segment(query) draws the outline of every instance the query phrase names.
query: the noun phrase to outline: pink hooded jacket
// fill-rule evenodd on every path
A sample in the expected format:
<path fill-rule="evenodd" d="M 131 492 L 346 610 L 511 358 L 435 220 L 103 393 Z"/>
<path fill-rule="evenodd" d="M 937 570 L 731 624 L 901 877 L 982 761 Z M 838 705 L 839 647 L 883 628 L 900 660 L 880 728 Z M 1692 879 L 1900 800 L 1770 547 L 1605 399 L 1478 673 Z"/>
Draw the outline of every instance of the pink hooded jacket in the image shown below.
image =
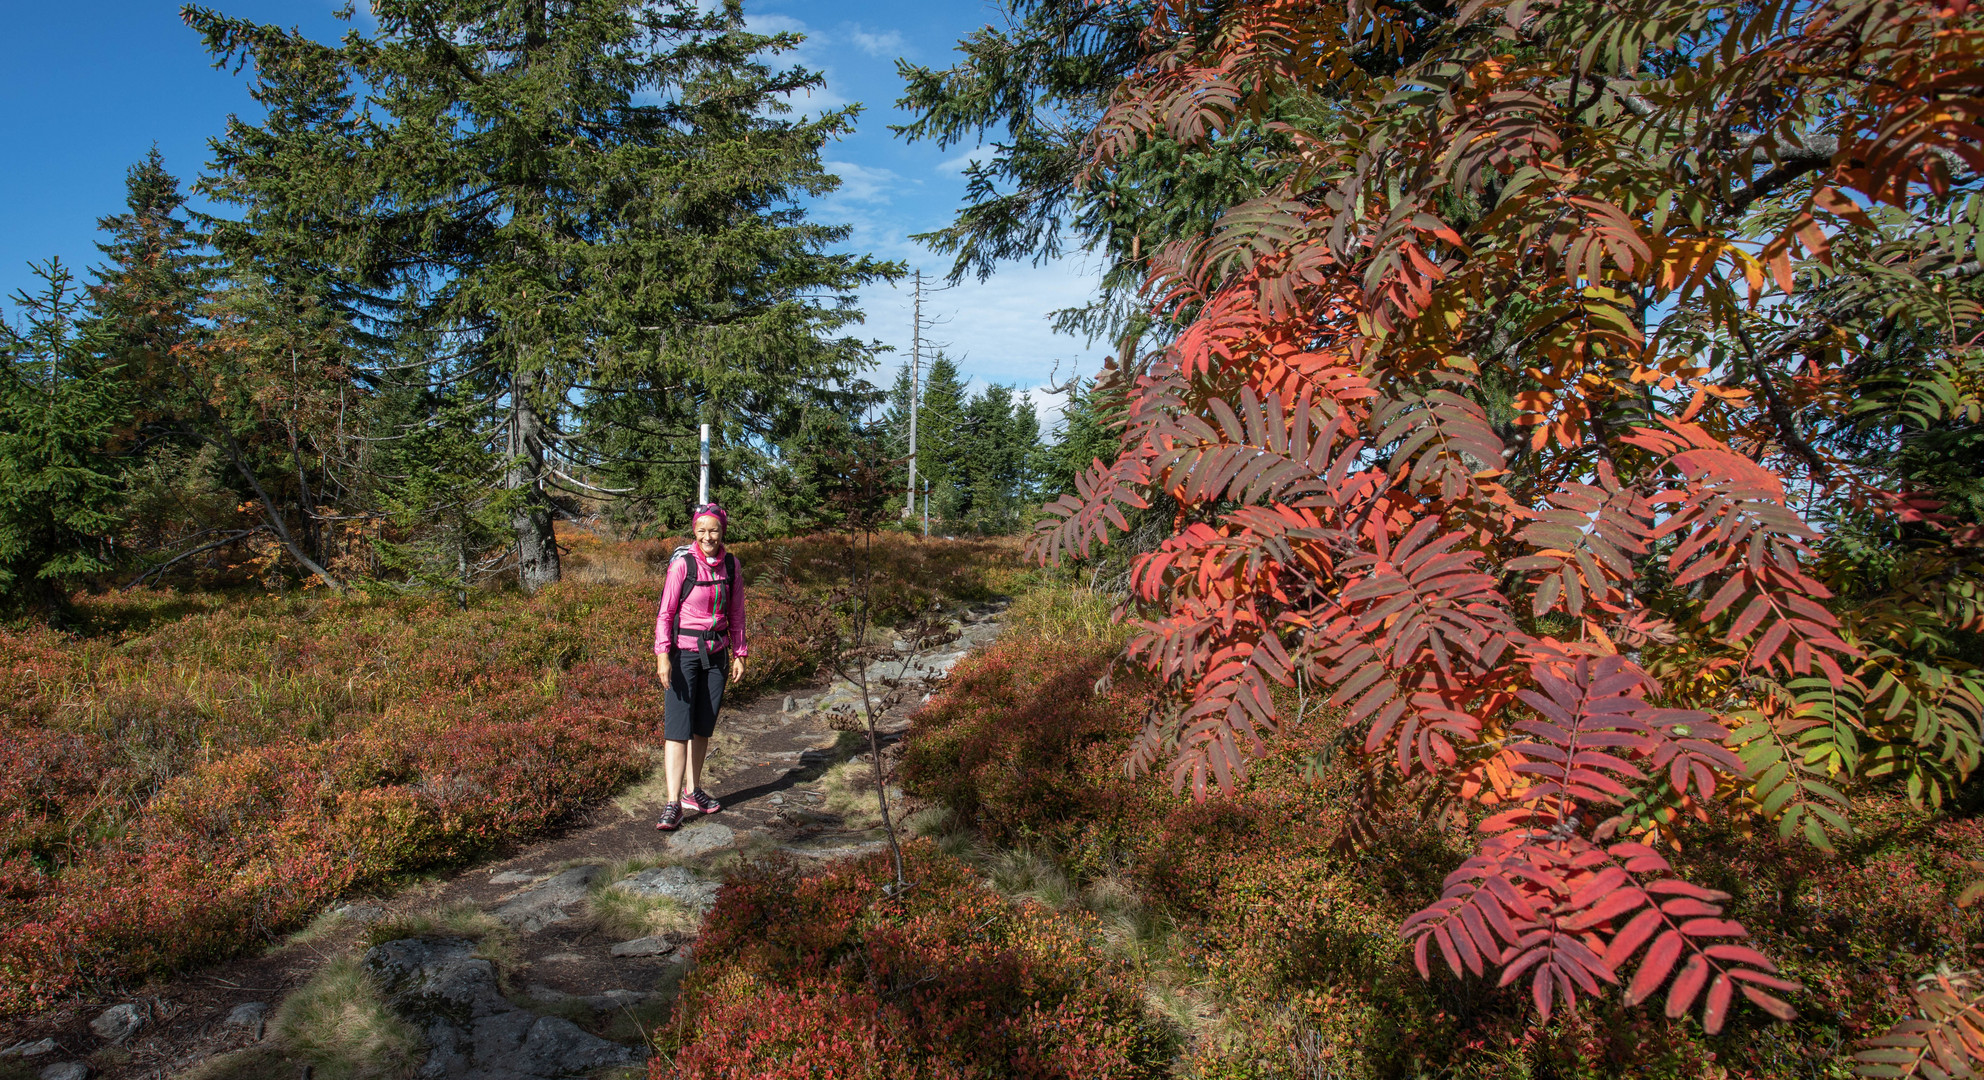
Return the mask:
<path fill-rule="evenodd" d="M 720 554 L 713 559 L 704 558 L 698 546 L 692 545 L 688 556 L 671 561 L 665 577 L 664 588 L 657 616 L 654 651 L 658 655 L 665 655 L 671 635 L 675 637 L 677 648 L 695 651 L 699 640 L 691 632 L 707 630 L 726 631 L 731 656 L 742 659 L 748 655 L 745 627 L 744 591 L 741 580 L 730 583 L 726 612 L 712 612 L 716 589 L 708 583 L 724 574 L 726 554 Z M 681 595 L 687 575 L 689 558 L 698 560 L 698 586 L 684 600 Z M 680 626 L 674 623 L 678 601 L 680 605 Z"/>

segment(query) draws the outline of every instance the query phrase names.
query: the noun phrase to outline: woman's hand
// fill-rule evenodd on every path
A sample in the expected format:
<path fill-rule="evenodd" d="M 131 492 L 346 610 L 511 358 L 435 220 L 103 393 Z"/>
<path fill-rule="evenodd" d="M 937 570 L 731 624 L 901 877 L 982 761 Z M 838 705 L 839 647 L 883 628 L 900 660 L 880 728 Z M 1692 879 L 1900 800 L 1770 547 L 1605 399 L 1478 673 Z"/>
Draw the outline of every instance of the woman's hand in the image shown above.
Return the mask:
<path fill-rule="evenodd" d="M 744 675 L 744 658 L 733 656 L 730 661 L 729 670 L 729 683 L 734 684 L 741 682 Z"/>
<path fill-rule="evenodd" d="M 658 677 L 666 683 L 670 677 L 669 666 L 670 656 L 666 653 L 658 653 L 656 657 L 656 669 Z"/>

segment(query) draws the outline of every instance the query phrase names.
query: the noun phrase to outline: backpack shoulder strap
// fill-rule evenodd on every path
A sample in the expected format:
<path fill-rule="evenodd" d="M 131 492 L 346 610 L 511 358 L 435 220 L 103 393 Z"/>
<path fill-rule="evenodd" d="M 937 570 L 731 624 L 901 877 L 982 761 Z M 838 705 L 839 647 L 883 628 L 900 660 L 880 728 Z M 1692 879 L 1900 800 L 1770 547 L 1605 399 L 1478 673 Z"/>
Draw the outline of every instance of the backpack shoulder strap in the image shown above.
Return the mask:
<path fill-rule="evenodd" d="M 681 607 L 691 591 L 698 585 L 697 559 L 693 558 L 693 547 L 684 546 L 677 549 L 670 559 L 670 567 L 678 560 L 686 563 L 685 578 L 677 597 L 672 615 L 673 621 L 679 632 L 679 624 Z"/>

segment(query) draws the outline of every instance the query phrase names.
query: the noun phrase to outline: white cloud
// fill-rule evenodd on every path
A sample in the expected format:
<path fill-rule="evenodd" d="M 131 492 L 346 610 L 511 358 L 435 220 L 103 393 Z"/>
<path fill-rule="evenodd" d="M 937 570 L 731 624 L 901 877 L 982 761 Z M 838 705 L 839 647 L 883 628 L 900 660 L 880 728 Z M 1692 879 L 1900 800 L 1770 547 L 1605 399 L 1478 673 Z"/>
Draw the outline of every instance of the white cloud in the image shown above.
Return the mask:
<path fill-rule="evenodd" d="M 800 19 L 775 13 L 746 14 L 746 27 L 755 34 L 798 34 L 805 38 L 796 47 L 784 52 L 764 55 L 760 58 L 775 68 L 796 66 L 820 73 L 825 84 L 809 90 L 783 96 L 787 103 L 800 115 L 815 115 L 843 108 L 853 103 L 836 88 L 840 82 L 830 58 L 834 52 L 832 39 Z"/>
<path fill-rule="evenodd" d="M 849 42 L 871 57 L 893 59 L 904 52 L 905 42 L 899 31 L 891 30 L 878 34 L 865 31 L 857 24 L 848 24 L 844 34 Z"/>
<path fill-rule="evenodd" d="M 867 203 L 886 203 L 903 182 L 901 176 L 885 168 L 864 166 L 852 162 L 832 160 L 822 160 L 826 169 L 840 177 L 842 184 L 827 201 L 833 202 L 842 200 Z"/>
<path fill-rule="evenodd" d="M 811 44 L 818 45 L 823 43 L 822 39 L 801 20 L 789 16 L 773 13 L 747 13 L 745 20 L 747 29 L 754 33 L 771 35 L 772 34 L 793 33 L 805 35 Z"/>
<path fill-rule="evenodd" d="M 1058 424 L 1060 401 L 1043 390 L 1050 380 L 1063 381 L 1077 373 L 1093 377 L 1109 350 L 1106 343 L 1091 344 L 1078 335 L 1055 333 L 1048 318 L 1051 311 L 1080 304 L 1095 295 L 1097 273 L 1071 258 L 1042 266 L 1004 265 L 991 280 L 981 283 L 970 277 L 953 288 L 936 291 L 949 264 L 915 245 L 903 244 L 908 250 L 873 249 L 886 257 L 902 258 L 925 269 L 924 316 L 938 321 L 925 335 L 926 355 L 940 347 L 958 363 L 962 373 L 980 385 L 992 382 L 1024 388 L 1046 428 Z M 893 346 L 896 352 L 883 355 L 869 378 L 881 386 L 892 385 L 897 369 L 910 358 L 913 285 L 906 279 L 894 286 L 879 284 L 864 289 L 859 297 L 867 322 L 852 333 Z"/>
<path fill-rule="evenodd" d="M 989 155 L 985 149 L 981 147 L 940 162 L 934 167 L 934 171 L 946 175 L 962 175 L 967 166 L 976 162 L 986 160 Z"/>

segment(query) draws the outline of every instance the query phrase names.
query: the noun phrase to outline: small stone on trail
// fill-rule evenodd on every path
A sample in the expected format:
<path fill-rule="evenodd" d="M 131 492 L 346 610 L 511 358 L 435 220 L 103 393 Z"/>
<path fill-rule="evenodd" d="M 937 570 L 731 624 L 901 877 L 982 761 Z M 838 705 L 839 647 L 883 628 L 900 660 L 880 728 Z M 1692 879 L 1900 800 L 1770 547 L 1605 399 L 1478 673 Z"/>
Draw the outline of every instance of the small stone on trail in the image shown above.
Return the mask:
<path fill-rule="evenodd" d="M 573 995 L 544 985 L 534 983 L 526 987 L 525 993 L 528 998 L 534 1002 L 545 1005 L 556 1005 L 571 999 Z"/>
<path fill-rule="evenodd" d="M 639 957 L 662 956 L 674 951 L 676 947 L 674 943 L 660 936 L 650 936 L 614 944 L 610 950 L 611 955 L 618 957 Z"/>
<path fill-rule="evenodd" d="M 333 914 L 346 921 L 359 925 L 369 925 L 379 922 L 387 913 L 379 906 L 367 904 L 348 904 L 334 909 Z"/>
<path fill-rule="evenodd" d="M 90 1023 L 91 1030 L 101 1038 L 114 1044 L 121 1044 L 143 1027 L 146 1017 L 143 1009 L 135 1004 L 128 1003 L 112 1006 Z"/>
<path fill-rule="evenodd" d="M 527 871 L 518 871 L 513 870 L 496 873 L 490 877 L 490 883 L 496 885 L 511 885 L 528 884 L 538 879 L 538 875 Z"/>
<path fill-rule="evenodd" d="M 786 695 L 783 701 L 782 712 L 788 714 L 794 712 L 796 703 L 795 698 L 791 695 Z"/>
<path fill-rule="evenodd" d="M 655 896 L 673 899 L 698 911 L 706 911 L 714 902 L 721 883 L 705 880 L 686 868 L 677 865 L 642 872 L 615 883 L 610 887 L 640 896 Z"/>
<path fill-rule="evenodd" d="M 46 1067 L 39 1074 L 40 1080 L 85 1080 L 90 1074 L 90 1069 L 85 1063 L 72 1061 L 55 1064 Z"/>
<path fill-rule="evenodd" d="M 35 1042 L 23 1042 L 0 1051 L 0 1057 L 34 1057 L 53 1052 L 58 1048 L 54 1038 L 45 1038 Z"/>
<path fill-rule="evenodd" d="M 768 801 L 774 805 L 783 805 L 785 800 L 782 794 L 775 793 L 770 796 Z"/>
<path fill-rule="evenodd" d="M 634 1006 L 646 1001 L 651 995 L 644 993 L 622 989 L 612 989 L 597 995 L 591 995 L 584 999 L 595 1012 L 606 1012 Z"/>
<path fill-rule="evenodd" d="M 223 1027 L 247 1030 L 257 1038 L 261 1037 L 269 1007 L 265 1002 L 247 1002 L 235 1006 L 221 1023 Z"/>
<path fill-rule="evenodd" d="M 668 841 L 668 850 L 671 855 L 693 857 L 732 846 L 735 841 L 735 833 L 729 827 L 715 823 L 697 822 L 672 835 Z"/>

